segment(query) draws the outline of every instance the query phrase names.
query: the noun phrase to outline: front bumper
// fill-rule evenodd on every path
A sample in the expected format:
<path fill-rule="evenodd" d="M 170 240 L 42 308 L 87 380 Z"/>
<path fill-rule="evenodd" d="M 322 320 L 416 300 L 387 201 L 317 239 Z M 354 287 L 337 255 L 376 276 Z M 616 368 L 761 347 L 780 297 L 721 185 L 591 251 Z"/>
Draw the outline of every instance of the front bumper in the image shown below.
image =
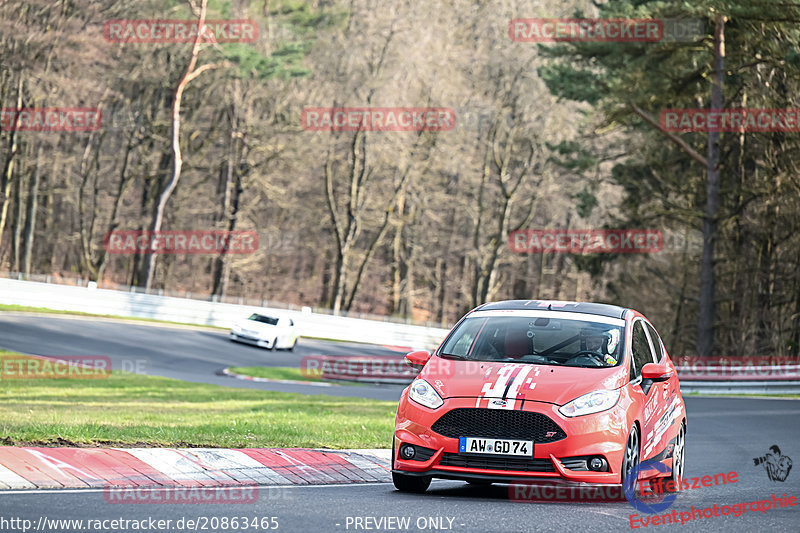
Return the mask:
<path fill-rule="evenodd" d="M 235 341 L 254 345 L 265 348 L 271 348 L 273 343 L 273 339 L 267 340 L 245 335 L 240 334 L 236 334 L 232 332 L 230 334 L 230 339 Z"/>
<path fill-rule="evenodd" d="M 572 418 L 561 416 L 556 405 L 543 402 L 525 401 L 522 411 L 543 414 L 561 428 L 566 436 L 552 442 L 534 442 L 533 458 L 527 459 L 459 453 L 459 439 L 454 436 L 445 436 L 430 429 L 441 416 L 455 409 L 476 407 L 476 398 L 449 398 L 440 409 L 432 410 L 410 401 L 404 396 L 399 407 L 394 437 L 394 454 L 393 471 L 409 475 L 429 476 L 446 479 L 515 482 L 528 479 L 551 479 L 587 483 L 604 483 L 619 484 L 621 480 L 620 471 L 628 429 L 624 410 L 617 406 L 604 412 Z M 432 455 L 424 460 L 404 460 L 399 454 L 400 446 L 406 443 L 430 449 Z M 607 471 L 593 471 L 578 467 L 577 457 L 601 457 L 607 461 Z M 491 434 L 470 434 L 466 428 L 461 436 L 468 437 L 501 438 Z"/>

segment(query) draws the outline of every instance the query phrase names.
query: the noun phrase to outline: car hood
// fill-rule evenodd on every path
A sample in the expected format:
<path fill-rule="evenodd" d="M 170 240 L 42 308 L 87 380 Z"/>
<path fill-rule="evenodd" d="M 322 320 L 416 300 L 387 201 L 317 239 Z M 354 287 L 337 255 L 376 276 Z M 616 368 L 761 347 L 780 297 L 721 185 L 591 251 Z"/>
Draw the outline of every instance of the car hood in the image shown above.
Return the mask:
<path fill-rule="evenodd" d="M 474 398 L 519 399 L 545 402 L 562 405 L 584 394 L 597 390 L 613 390 L 624 385 L 627 375 L 623 367 L 600 368 L 588 368 L 566 367 L 521 363 L 465 361 L 445 359 L 433 356 L 418 376 L 431 384 L 443 398 L 463 397 Z"/>

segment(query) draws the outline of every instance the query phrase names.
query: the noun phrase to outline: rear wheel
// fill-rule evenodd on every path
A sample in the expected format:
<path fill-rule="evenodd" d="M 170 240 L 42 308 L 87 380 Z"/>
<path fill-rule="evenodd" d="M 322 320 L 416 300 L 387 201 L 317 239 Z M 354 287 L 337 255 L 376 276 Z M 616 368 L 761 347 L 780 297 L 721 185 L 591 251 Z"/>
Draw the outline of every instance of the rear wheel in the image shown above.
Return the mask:
<path fill-rule="evenodd" d="M 682 423 L 678 434 L 676 438 L 675 446 L 672 453 L 673 460 L 671 480 L 675 483 L 676 492 L 682 490 L 682 480 L 684 475 L 685 465 L 685 440 L 686 426 Z"/>
<path fill-rule="evenodd" d="M 394 472 L 393 471 L 392 476 L 393 483 L 396 489 L 402 492 L 422 493 L 426 491 L 431 482 L 431 477 L 427 476 L 411 476 Z"/>

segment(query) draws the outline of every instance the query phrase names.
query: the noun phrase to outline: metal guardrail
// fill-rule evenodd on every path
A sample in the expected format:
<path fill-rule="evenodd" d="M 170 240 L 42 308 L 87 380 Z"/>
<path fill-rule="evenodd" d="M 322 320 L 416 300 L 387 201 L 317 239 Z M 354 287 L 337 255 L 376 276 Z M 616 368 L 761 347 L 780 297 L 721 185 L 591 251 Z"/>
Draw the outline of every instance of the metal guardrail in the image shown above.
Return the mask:
<path fill-rule="evenodd" d="M 448 329 L 332 315 L 312 312 L 310 308 L 300 310 L 251 305 L 244 305 L 136 292 L 101 289 L 91 286 L 70 285 L 8 279 L 0 276 L 0 303 L 60 310 L 153 319 L 204 325 L 227 327 L 253 312 L 273 312 L 294 319 L 302 336 L 429 349 L 434 347 L 447 335 Z M 680 378 L 682 391 L 709 394 L 800 394 L 800 364 L 796 361 L 780 361 L 776 364 L 751 365 L 730 357 L 725 365 L 704 365 L 700 359 L 691 364 L 692 358 L 679 359 L 676 366 Z M 362 371 L 356 373 L 347 371 L 343 373 L 334 372 L 325 379 L 343 379 L 381 383 L 407 383 L 414 377 L 401 370 L 395 375 L 372 376 Z"/>
<path fill-rule="evenodd" d="M 18 272 L 11 272 L 5 271 L 0 273 L 0 278 L 4 278 L 18 281 L 27 281 L 57 285 L 62 285 L 113 290 L 121 292 L 189 299 L 198 301 L 222 303 L 278 309 L 301 311 L 305 308 L 310 308 L 312 313 L 328 315 L 333 315 L 333 311 L 328 308 L 313 306 L 305 306 L 290 304 L 258 298 L 239 296 L 217 296 L 187 291 L 176 291 L 160 289 L 153 289 L 147 290 L 143 287 L 134 286 L 112 283 L 95 283 L 79 277 L 67 277 L 59 275 L 32 274 L 28 275 Z M 449 331 L 453 324 L 444 325 L 437 322 L 416 320 L 408 318 L 350 311 L 341 311 L 335 316 L 411 325 L 445 329 Z"/>
<path fill-rule="evenodd" d="M 704 367 L 703 372 L 682 367 L 677 367 L 682 393 L 719 394 L 800 394 L 800 365 L 761 365 L 744 367 L 718 366 Z M 327 380 L 353 381 L 386 384 L 409 384 L 418 373 L 409 367 L 403 368 L 403 358 L 395 356 L 391 357 L 373 358 L 361 356 L 352 357 L 344 356 L 312 356 L 304 358 L 303 363 L 308 367 L 308 362 L 313 361 L 312 368 L 320 372 L 319 376 Z M 765 380 L 763 376 L 770 376 L 770 380 Z"/>
<path fill-rule="evenodd" d="M 764 394 L 768 395 L 781 394 L 800 394 L 800 380 L 789 381 L 685 381 L 681 380 L 681 389 L 682 393 L 716 394 L 722 395 L 731 394 Z"/>
<path fill-rule="evenodd" d="M 447 334 L 447 329 L 315 313 L 309 308 L 293 310 L 251 305 L 242 305 L 96 288 L 15 280 L 0 277 L 0 304 L 16 305 L 95 314 L 142 318 L 192 324 L 218 326 L 228 329 L 236 322 L 255 312 L 283 316 L 295 320 L 300 336 L 385 345 L 402 346 L 414 349 L 430 349 L 436 347 Z"/>

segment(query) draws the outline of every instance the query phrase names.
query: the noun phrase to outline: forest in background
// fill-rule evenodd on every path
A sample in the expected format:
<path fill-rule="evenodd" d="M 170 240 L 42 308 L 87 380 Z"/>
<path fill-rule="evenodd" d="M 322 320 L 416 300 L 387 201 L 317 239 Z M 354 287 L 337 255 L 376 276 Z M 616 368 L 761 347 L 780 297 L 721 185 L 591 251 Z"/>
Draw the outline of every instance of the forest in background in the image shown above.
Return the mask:
<path fill-rule="evenodd" d="M 86 133 L 0 131 L 0 271 L 81 277 L 111 288 L 117 284 L 221 296 L 240 296 L 449 324 L 483 301 L 518 298 L 602 301 L 639 309 L 655 323 L 673 355 L 797 355 L 800 344 L 800 132 L 670 133 L 659 128 L 658 113 L 667 108 L 800 108 L 800 5 L 780 0 L 642 0 L 576 1 L 444 0 L 424 3 L 407 0 L 0 0 L 0 107 L 99 107 L 104 127 Z M 541 44 L 512 41 L 508 22 L 518 18 L 576 17 L 702 20 L 703 33 L 690 40 L 658 42 Z M 508 233 L 527 228 L 655 228 L 669 236 L 662 252 L 647 254 L 514 254 L 508 248 Z M 249 255 L 113 255 L 104 250 L 103 236 L 111 230 L 149 230 L 253 230 L 259 234 L 260 249 Z M 456 112 L 456 128 L 438 132 L 312 132 L 300 127 L 304 107 L 362 107 L 446 107 Z M 251 19 L 259 25 L 258 39 L 252 43 L 108 43 L 103 24 L 117 19 L 197 19 L 201 14 L 208 20 Z M 181 125 L 175 136 L 176 100 Z"/>

